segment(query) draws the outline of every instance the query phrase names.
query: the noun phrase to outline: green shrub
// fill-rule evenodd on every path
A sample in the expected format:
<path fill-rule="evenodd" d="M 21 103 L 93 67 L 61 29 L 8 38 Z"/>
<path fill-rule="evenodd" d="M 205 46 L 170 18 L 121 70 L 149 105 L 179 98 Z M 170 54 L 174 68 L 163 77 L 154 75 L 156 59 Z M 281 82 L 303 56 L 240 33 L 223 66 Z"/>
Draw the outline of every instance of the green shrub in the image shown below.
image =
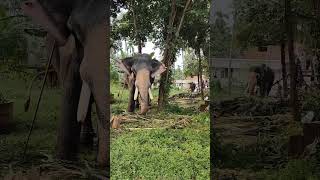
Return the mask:
<path fill-rule="evenodd" d="M 0 92 L 0 104 L 7 103 L 8 103 L 8 99 L 3 95 L 4 94 Z"/>
<path fill-rule="evenodd" d="M 277 172 L 271 175 L 267 175 L 267 180 L 316 180 L 320 178 L 320 177 L 315 175 L 315 165 L 313 161 L 303 160 L 292 160 L 288 162 L 288 164 L 282 169 L 281 169 Z"/>

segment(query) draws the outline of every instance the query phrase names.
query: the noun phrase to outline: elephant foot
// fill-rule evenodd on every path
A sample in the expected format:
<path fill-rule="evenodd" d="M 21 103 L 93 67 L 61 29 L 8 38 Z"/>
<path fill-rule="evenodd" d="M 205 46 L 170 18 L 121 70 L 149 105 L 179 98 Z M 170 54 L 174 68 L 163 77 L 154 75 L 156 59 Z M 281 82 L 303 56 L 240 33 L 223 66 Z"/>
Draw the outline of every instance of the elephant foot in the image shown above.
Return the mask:
<path fill-rule="evenodd" d="M 106 168 L 109 169 L 110 165 L 109 148 L 109 144 L 107 139 L 100 136 L 98 144 L 98 150 L 97 159 L 97 163 L 98 167 L 102 168 Z"/>

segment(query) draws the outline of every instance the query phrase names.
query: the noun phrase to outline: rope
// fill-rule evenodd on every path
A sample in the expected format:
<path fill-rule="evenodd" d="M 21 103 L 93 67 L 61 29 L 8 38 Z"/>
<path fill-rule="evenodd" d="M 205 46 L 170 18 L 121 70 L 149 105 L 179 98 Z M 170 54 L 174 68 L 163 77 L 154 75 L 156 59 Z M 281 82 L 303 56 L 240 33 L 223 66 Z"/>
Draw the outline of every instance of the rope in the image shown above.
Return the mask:
<path fill-rule="evenodd" d="M 33 130 L 36 118 L 40 103 L 44 88 L 46 81 L 50 66 L 51 63 L 54 50 L 55 50 L 56 42 L 54 41 L 53 45 L 49 59 L 49 60 L 47 64 L 45 76 L 43 80 L 41 91 L 39 96 L 36 108 L 34 114 L 30 129 L 29 128 L 29 133 L 27 139 L 27 141 L 26 141 L 23 153 L 22 159 L 25 160 L 25 157 L 28 145 L 32 131 Z"/>

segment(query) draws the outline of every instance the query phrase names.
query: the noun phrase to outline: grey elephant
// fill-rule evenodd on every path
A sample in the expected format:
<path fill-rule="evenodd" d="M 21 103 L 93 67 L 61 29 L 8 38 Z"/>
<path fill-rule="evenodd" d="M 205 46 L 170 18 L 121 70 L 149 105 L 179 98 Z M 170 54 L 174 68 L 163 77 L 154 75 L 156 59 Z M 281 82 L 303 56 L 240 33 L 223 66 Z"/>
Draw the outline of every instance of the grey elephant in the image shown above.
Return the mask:
<path fill-rule="evenodd" d="M 152 98 L 151 89 L 152 84 L 156 76 L 164 72 L 166 69 L 165 65 L 157 60 L 152 58 L 149 54 L 139 54 L 132 57 L 129 57 L 119 61 L 117 61 L 117 65 L 120 69 L 124 71 L 128 78 L 128 84 L 130 93 L 129 94 L 128 112 L 134 112 L 136 106 L 136 102 L 139 101 L 140 107 L 140 114 L 144 114 L 148 112 L 149 108 L 149 102 Z"/>
<path fill-rule="evenodd" d="M 270 92 L 274 82 L 275 77 L 274 72 L 272 69 L 264 64 L 260 65 L 262 66 L 255 66 L 251 67 L 249 71 L 250 71 L 248 81 L 248 85 L 246 91 L 248 93 L 251 95 L 256 95 L 255 89 L 256 85 L 259 89 L 260 96 L 263 97 L 268 96 Z"/>
<path fill-rule="evenodd" d="M 92 96 L 95 103 L 98 116 L 98 148 L 97 159 L 98 165 L 103 167 L 110 166 L 109 151 L 109 135 L 110 129 L 109 82 L 107 74 L 107 69 L 109 65 L 109 31 L 110 1 L 98 0 L 93 1 L 77 0 L 57 0 L 53 1 L 49 0 L 27 0 L 21 5 L 22 11 L 34 21 L 34 23 L 39 24 L 47 33 L 46 44 L 48 49 L 52 49 L 56 45 L 53 55 L 53 65 L 56 71 L 59 75 L 59 80 L 64 91 L 62 99 L 61 112 L 61 118 L 58 131 L 57 152 L 58 158 L 69 160 L 75 158 L 78 151 L 81 121 L 84 125 L 90 111 L 90 97 Z"/>

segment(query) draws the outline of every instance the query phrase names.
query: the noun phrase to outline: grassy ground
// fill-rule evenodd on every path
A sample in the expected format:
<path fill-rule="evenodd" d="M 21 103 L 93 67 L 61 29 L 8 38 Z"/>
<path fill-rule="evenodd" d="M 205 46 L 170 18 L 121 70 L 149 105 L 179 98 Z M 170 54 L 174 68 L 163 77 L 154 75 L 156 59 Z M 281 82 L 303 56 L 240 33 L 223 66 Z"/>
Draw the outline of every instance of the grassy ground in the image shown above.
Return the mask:
<path fill-rule="evenodd" d="M 197 108 L 200 102 L 199 99 L 189 100 L 171 100 L 169 105 L 164 110 L 159 112 L 156 107 L 156 102 L 151 102 L 153 109 L 145 116 L 140 116 L 134 113 L 130 114 L 124 112 L 127 106 L 127 94 L 128 90 L 124 90 L 122 97 L 117 95 L 119 91 L 119 85 L 113 84 L 112 91 L 115 95 L 117 102 L 111 106 L 114 117 L 122 120 L 121 128 L 112 130 L 111 159 L 112 157 L 111 175 L 112 179 L 209 179 L 209 113 L 200 113 Z M 153 90 L 154 101 L 157 99 L 157 90 Z M 173 89 L 172 94 L 182 92 Z"/>
<path fill-rule="evenodd" d="M 24 105 L 28 91 L 29 81 L 32 77 L 25 77 L 12 73 L 8 74 L 1 74 L 0 79 L 0 91 L 9 99 L 14 102 L 14 119 L 10 124 L 9 133 L 4 134 L 0 134 L 0 178 L 8 174 L 12 175 L 24 170 L 28 171 L 35 167 L 34 171 L 39 173 L 39 169 L 41 166 L 43 172 L 47 170 L 51 173 L 50 177 L 57 177 L 60 179 L 88 179 L 93 173 L 95 171 L 93 162 L 95 162 L 95 151 L 93 150 L 82 149 L 82 153 L 80 155 L 79 162 L 72 163 L 68 162 L 60 162 L 54 159 L 55 151 L 57 128 L 60 111 L 60 99 L 61 91 L 56 88 L 52 89 L 48 88 L 45 89 L 37 116 L 37 120 L 34 127 L 29 144 L 25 161 L 22 161 L 22 154 L 31 123 L 35 107 L 35 104 L 40 93 L 40 88 L 41 81 L 37 82 L 32 92 L 32 98 L 29 110 L 29 112 L 24 112 Z M 99 174 L 106 174 L 102 170 Z"/>

